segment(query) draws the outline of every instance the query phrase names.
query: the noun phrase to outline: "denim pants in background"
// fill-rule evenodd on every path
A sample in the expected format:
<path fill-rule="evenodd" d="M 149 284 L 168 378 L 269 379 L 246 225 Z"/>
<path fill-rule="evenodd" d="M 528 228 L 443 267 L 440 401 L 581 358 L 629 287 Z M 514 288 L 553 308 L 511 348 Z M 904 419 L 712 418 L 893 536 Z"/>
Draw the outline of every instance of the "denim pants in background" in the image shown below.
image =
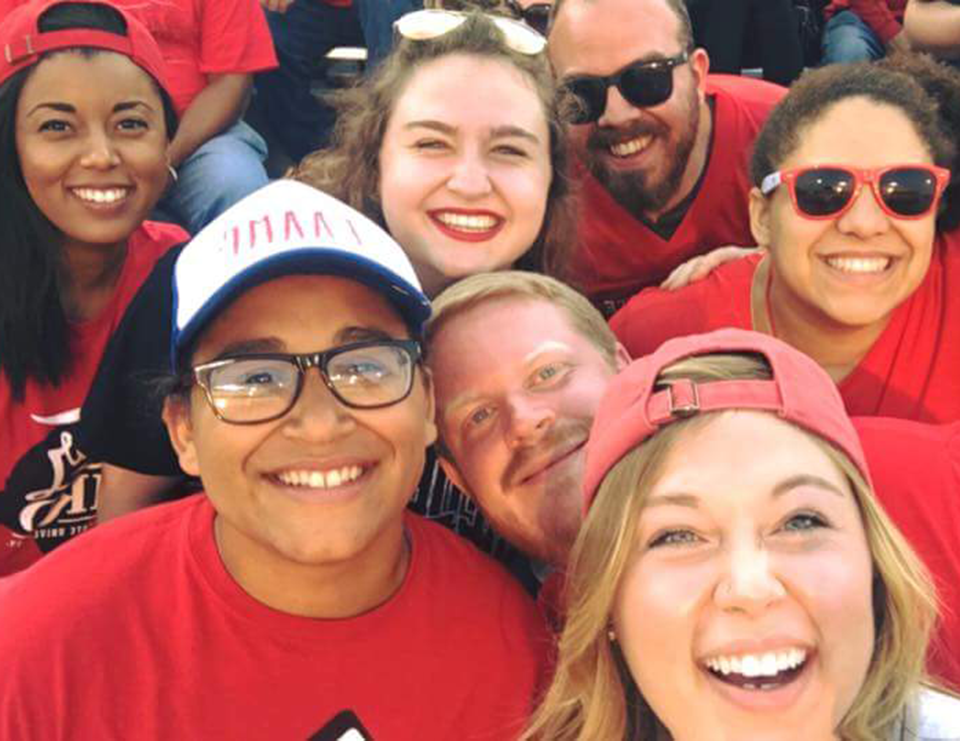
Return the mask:
<path fill-rule="evenodd" d="M 831 17 L 825 26 L 823 38 L 823 64 L 863 61 L 875 61 L 885 56 L 886 51 L 883 43 L 868 25 L 853 11 L 844 10 Z"/>
<path fill-rule="evenodd" d="M 341 8 L 328 5 L 321 0 L 295 0 L 284 13 L 265 11 L 280 65 L 278 69 L 258 74 L 256 78 L 257 105 L 275 135 L 289 156 L 296 160 L 326 145 L 335 119 L 335 112 L 315 98 L 311 90 L 313 72 L 317 63 L 330 49 L 341 46 L 366 46 L 368 53 L 367 71 L 371 70 L 391 50 L 393 39 L 393 22 L 403 14 L 422 7 L 422 0 L 353 0 L 351 7 Z"/>
<path fill-rule="evenodd" d="M 220 134 L 207 141 L 183 162 L 178 169 L 178 179 L 167 191 L 158 205 L 159 209 L 172 217 L 193 235 L 230 206 L 267 183 L 268 179 L 263 163 L 267 155 L 267 147 L 262 137 L 251 127 L 241 120 Z"/>

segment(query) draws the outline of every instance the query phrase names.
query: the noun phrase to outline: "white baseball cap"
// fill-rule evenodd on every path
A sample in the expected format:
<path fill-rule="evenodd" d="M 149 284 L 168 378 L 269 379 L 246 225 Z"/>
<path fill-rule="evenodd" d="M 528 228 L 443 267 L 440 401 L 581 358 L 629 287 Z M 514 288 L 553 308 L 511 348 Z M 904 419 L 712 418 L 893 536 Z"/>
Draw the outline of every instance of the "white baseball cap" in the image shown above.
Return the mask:
<path fill-rule="evenodd" d="M 174 270 L 172 352 L 173 365 L 176 370 L 180 354 L 191 345 L 205 325 L 244 291 L 274 278 L 294 274 L 337 275 L 357 281 L 384 295 L 396 308 L 416 337 L 432 310 L 404 250 L 383 229 L 361 213 L 313 187 L 291 180 L 278 180 L 263 187 L 232 206 L 200 231 L 179 255 Z"/>

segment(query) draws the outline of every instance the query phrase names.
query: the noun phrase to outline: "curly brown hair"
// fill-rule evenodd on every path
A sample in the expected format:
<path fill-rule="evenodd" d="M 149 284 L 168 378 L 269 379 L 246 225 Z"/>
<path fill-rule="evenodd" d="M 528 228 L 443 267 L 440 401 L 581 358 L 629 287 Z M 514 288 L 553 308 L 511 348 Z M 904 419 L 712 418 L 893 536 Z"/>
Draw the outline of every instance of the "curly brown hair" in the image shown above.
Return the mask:
<path fill-rule="evenodd" d="M 754 145 L 750 168 L 752 181 L 758 187 L 766 175 L 777 170 L 783 161 L 799 146 L 804 130 L 817 121 L 836 103 L 854 97 L 864 97 L 876 103 L 896 107 L 909 118 L 936 164 L 958 173 L 958 152 L 952 133 L 960 124 L 960 74 L 922 55 L 899 55 L 874 63 L 867 62 L 829 66 L 806 72 L 791 88 L 787 95 L 770 114 Z M 943 198 L 937 222 L 938 228 L 945 230 L 960 224 L 960 198 L 953 182 L 955 175 Z"/>
<path fill-rule="evenodd" d="M 309 154 L 290 172 L 293 178 L 318 188 L 338 198 L 387 228 L 379 197 L 379 156 L 381 144 L 391 115 L 417 69 L 430 62 L 452 54 L 463 54 L 504 61 L 517 69 L 532 81 L 541 102 L 549 131 L 549 151 L 552 173 L 543 224 L 531 248 L 518 260 L 516 267 L 556 275 L 564 274 L 575 233 L 571 186 L 567 173 L 568 160 L 564 112 L 566 104 L 560 99 L 545 54 L 525 55 L 508 48 L 501 32 L 487 16 L 473 12 L 457 29 L 431 40 L 401 40 L 393 51 L 366 81 L 339 94 L 335 100 L 338 116 L 331 147 Z"/>

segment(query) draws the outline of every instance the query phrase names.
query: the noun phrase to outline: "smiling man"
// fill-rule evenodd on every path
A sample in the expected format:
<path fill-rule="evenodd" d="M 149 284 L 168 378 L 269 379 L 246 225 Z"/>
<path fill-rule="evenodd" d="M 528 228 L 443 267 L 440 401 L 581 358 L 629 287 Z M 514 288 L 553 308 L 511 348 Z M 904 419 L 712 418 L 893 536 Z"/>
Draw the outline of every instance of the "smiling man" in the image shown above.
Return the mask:
<path fill-rule="evenodd" d="M 537 610 L 507 573 L 451 533 L 404 511 L 423 469 L 425 448 L 434 441 L 433 393 L 418 339 L 430 309 L 404 252 L 385 232 L 348 207 L 302 184 L 280 181 L 252 195 L 217 219 L 182 251 L 175 268 L 174 369 L 163 417 L 183 469 L 202 480 L 206 493 L 139 512 L 94 530 L 25 573 L 0 584 L 0 653 L 0 738 L 118 737 L 171 738 L 433 739 L 513 738 L 523 727 L 548 644 Z M 48 660 L 36 661 L 39 635 Z"/>
<path fill-rule="evenodd" d="M 783 88 L 753 79 L 708 74 L 709 60 L 705 50 L 694 49 L 690 21 L 683 0 L 562 0 L 556 3 L 547 50 L 562 86 L 579 100 L 578 119 L 570 135 L 576 157 L 574 173 L 582 185 L 579 248 L 571 273 L 607 316 L 641 288 L 660 283 L 674 268 L 694 256 L 723 245 L 753 245 L 746 204 L 750 187 L 746 166 L 748 150 L 770 109 L 783 96 Z"/>
<path fill-rule="evenodd" d="M 500 535 L 538 562 L 562 566 L 580 527 L 582 504 L 580 492 L 584 448 L 597 406 L 612 376 L 629 361 L 599 312 L 580 294 L 551 278 L 523 271 L 475 275 L 451 286 L 435 300 L 436 313 L 428 327 L 429 362 L 435 378 L 441 466 L 457 485 L 473 497 Z"/>

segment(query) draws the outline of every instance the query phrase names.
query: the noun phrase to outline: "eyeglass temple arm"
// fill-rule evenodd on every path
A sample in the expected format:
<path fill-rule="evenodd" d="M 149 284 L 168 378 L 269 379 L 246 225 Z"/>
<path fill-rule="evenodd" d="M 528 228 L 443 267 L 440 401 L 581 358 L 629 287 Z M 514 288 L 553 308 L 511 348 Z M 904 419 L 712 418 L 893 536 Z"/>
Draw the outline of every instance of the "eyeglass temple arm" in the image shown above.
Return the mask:
<path fill-rule="evenodd" d="M 781 174 L 778 170 L 765 176 L 761 182 L 760 187 L 761 192 L 764 196 L 768 195 L 782 183 Z"/>

